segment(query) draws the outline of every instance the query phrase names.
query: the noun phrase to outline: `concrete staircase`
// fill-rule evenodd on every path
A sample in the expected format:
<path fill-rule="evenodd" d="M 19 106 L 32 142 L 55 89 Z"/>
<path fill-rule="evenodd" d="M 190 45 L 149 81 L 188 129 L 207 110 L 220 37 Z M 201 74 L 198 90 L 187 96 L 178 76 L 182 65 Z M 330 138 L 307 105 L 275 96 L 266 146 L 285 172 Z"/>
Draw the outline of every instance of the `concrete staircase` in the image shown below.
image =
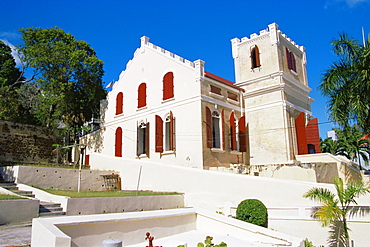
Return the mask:
<path fill-rule="evenodd" d="M 1 184 L 0 182 L 0 187 L 1 187 L 21 196 L 23 196 L 31 198 L 35 198 L 35 195 L 30 191 L 23 191 L 19 190 L 16 184 L 11 182 L 2 182 Z"/>
<path fill-rule="evenodd" d="M 62 211 L 63 209 L 60 203 L 42 202 L 40 202 L 39 209 L 39 217 L 51 217 L 65 215 L 66 213 Z"/>
<path fill-rule="evenodd" d="M 60 203 L 42 202 L 40 202 L 39 209 L 39 217 L 51 217 L 65 215 L 66 213 L 62 211 L 63 209 Z M 2 182 L 1 181 L 0 186 L 1 187 L 21 196 L 27 197 L 30 198 L 35 198 L 35 195 L 31 192 L 33 191 L 25 191 L 19 190 L 16 184 L 11 182 Z"/>

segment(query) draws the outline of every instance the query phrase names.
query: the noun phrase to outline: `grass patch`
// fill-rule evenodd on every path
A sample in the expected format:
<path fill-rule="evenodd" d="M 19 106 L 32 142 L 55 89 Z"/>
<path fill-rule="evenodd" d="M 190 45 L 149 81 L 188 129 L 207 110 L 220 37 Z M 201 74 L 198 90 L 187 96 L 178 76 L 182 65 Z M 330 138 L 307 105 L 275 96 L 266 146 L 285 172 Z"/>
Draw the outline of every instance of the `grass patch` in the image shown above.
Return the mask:
<path fill-rule="evenodd" d="M 70 197 L 73 198 L 86 198 L 107 197 L 130 197 L 138 195 L 139 196 L 147 196 L 166 195 L 179 195 L 179 193 L 171 192 L 161 192 L 143 191 L 139 191 L 137 194 L 136 191 L 80 191 L 80 192 L 68 190 L 42 189 L 45 191 L 52 194 Z"/>
<path fill-rule="evenodd" d="M 18 200 L 23 199 L 23 198 L 16 196 L 5 194 L 0 194 L 0 200 Z"/>

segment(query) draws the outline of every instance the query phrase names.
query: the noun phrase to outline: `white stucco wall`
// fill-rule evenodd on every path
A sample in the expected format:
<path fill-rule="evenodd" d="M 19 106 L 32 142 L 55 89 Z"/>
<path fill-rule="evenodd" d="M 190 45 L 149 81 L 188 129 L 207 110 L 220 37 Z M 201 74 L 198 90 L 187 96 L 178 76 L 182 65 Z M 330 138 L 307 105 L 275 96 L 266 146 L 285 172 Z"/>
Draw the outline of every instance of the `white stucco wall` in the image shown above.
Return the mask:
<path fill-rule="evenodd" d="M 202 134 L 200 82 L 196 80 L 196 69 L 194 64 L 150 43 L 142 43 L 140 47 L 135 53 L 133 59 L 129 61 L 125 69 L 121 74 L 118 81 L 114 85 L 112 90 L 107 97 L 107 107 L 103 115 L 102 130 L 90 138 L 100 140 L 102 147 L 97 151 L 107 155 L 115 156 L 115 132 L 118 127 L 122 127 L 123 137 L 123 157 L 137 159 L 137 127 L 140 121 L 149 122 L 150 126 L 149 149 L 149 158 L 153 161 L 158 161 L 169 164 L 202 168 Z M 159 115 L 164 120 L 171 110 L 175 119 L 175 152 L 155 153 L 155 115 Z M 173 72 L 174 78 L 174 97 L 163 102 L 163 77 L 168 72 Z M 138 87 L 142 82 L 146 83 L 147 89 L 146 106 L 138 110 Z M 123 92 L 123 113 L 116 116 L 116 97 L 119 92 Z M 94 145 L 88 145 L 87 155 L 97 150 Z"/>
<path fill-rule="evenodd" d="M 152 162 L 140 161 L 110 157 L 98 154 L 91 155 L 93 169 L 103 169 L 107 166 L 120 172 L 122 179 L 122 188 L 127 189 L 135 189 L 138 183 L 140 168 L 141 166 L 141 173 L 139 187 L 141 189 L 150 189 L 160 191 L 166 191 L 170 190 L 185 193 L 185 205 L 203 208 L 213 212 L 225 210 L 225 215 L 229 215 L 230 206 L 237 206 L 242 200 L 246 199 L 255 198 L 260 200 L 265 204 L 267 208 L 281 208 L 284 210 L 295 206 L 297 211 L 303 211 L 318 204 L 308 199 L 303 198 L 303 194 L 313 187 L 320 187 L 334 190 L 334 186 L 330 184 L 324 184 L 309 182 L 286 180 L 210 171 L 161 164 Z M 304 238 L 311 238 L 320 244 L 325 244 L 327 233 L 327 229 L 319 227 L 317 222 L 312 223 L 312 219 L 306 217 L 304 221 L 309 220 L 303 225 L 302 223 L 302 229 L 296 231 L 297 236 Z M 296 217 L 290 218 L 280 212 L 274 216 L 270 226 L 272 229 L 281 230 L 287 233 L 293 232 L 292 229 L 299 228 L 302 221 L 299 213 Z M 370 205 L 370 195 L 357 199 L 358 205 Z M 356 242 L 363 241 L 363 237 L 356 233 L 352 236 Z M 366 235 L 366 229 L 360 232 Z M 369 221 L 366 217 L 362 220 Z"/>

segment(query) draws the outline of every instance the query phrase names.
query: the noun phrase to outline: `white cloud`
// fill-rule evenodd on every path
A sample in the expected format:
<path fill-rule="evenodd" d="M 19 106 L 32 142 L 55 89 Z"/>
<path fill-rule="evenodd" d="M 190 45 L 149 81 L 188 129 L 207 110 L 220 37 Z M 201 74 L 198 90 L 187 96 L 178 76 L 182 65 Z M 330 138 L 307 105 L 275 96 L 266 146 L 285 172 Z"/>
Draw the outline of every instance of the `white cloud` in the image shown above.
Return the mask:
<path fill-rule="evenodd" d="M 346 3 L 351 7 L 353 7 L 357 4 L 363 2 L 370 2 L 369 0 L 346 0 Z"/>
<path fill-rule="evenodd" d="M 370 0 L 327 0 L 325 3 L 324 7 L 325 9 L 331 7 L 333 5 L 338 4 L 345 3 L 351 8 L 356 6 L 361 3 L 368 2 L 370 2 Z"/>
<path fill-rule="evenodd" d="M 0 32 L 0 38 L 7 40 L 13 40 L 20 39 L 21 37 L 20 33 L 16 32 Z"/>
<path fill-rule="evenodd" d="M 19 55 L 17 50 L 15 46 L 7 40 L 5 39 L 0 39 L 3 42 L 10 47 L 12 51 L 12 55 L 15 60 L 17 68 L 18 67 L 22 66 L 21 65 L 21 63 Z"/>

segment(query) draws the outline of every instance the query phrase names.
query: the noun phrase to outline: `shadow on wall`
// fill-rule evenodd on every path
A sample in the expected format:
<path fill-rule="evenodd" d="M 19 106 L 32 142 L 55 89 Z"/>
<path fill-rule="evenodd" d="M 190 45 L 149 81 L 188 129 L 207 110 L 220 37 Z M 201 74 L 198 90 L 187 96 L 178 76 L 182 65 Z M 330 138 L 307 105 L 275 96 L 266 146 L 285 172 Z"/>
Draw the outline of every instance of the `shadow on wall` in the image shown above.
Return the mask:
<path fill-rule="evenodd" d="M 101 127 L 105 125 L 105 119 L 107 108 L 107 100 L 102 100 L 100 106 L 100 128 L 97 130 L 87 134 L 80 139 L 80 144 L 85 144 L 87 149 L 93 152 L 100 153 L 102 152 L 103 148 L 105 127 Z"/>
<path fill-rule="evenodd" d="M 0 177 L 1 175 L 0 180 L 2 177 L 3 181 L 8 182 L 13 182 L 15 181 L 14 168 L 11 166 L 3 166 L 5 167 L 0 167 Z"/>
<path fill-rule="evenodd" d="M 339 176 L 339 172 L 338 170 L 337 163 L 333 162 L 334 163 L 316 163 L 315 166 L 316 182 L 321 183 L 332 183 L 334 179 L 334 178 Z"/>

